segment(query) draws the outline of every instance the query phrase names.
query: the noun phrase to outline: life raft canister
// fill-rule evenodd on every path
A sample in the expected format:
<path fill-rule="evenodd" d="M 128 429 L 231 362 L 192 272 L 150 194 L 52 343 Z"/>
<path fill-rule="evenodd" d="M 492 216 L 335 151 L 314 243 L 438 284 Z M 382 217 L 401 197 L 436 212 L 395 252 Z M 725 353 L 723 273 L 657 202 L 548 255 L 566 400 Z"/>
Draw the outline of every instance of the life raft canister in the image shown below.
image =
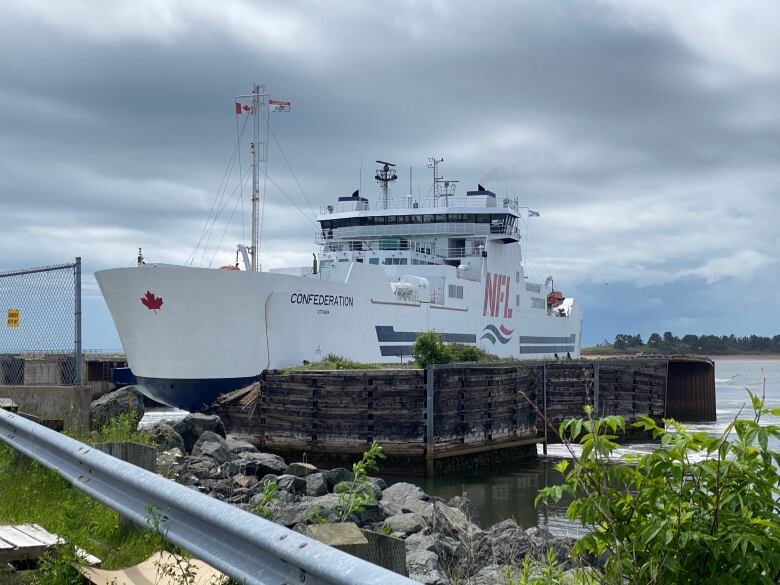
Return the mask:
<path fill-rule="evenodd" d="M 560 305 L 564 301 L 564 296 L 562 292 L 553 290 L 547 296 L 547 308 L 554 308 Z"/>

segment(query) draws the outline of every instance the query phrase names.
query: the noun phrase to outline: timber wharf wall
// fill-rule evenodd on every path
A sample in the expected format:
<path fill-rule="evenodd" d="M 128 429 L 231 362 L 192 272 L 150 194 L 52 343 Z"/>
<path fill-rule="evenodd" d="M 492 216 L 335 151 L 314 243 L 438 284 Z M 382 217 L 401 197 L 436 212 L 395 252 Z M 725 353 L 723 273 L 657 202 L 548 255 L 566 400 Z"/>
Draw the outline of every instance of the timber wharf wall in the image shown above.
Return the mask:
<path fill-rule="evenodd" d="M 262 449 L 286 455 L 305 456 L 309 461 L 328 465 L 351 462 L 374 441 L 381 443 L 389 460 L 382 470 L 429 474 L 457 470 L 535 454 L 537 443 L 557 440 L 553 431 L 563 418 L 583 416 L 583 407 L 589 403 L 599 415 L 617 414 L 632 422 L 639 415 L 697 420 L 714 420 L 714 364 L 703 357 L 664 359 L 591 360 L 437 365 L 422 369 L 303 371 L 288 374 L 275 370 L 266 371 L 257 385 L 222 398 L 214 407 L 230 432 L 245 437 Z"/>

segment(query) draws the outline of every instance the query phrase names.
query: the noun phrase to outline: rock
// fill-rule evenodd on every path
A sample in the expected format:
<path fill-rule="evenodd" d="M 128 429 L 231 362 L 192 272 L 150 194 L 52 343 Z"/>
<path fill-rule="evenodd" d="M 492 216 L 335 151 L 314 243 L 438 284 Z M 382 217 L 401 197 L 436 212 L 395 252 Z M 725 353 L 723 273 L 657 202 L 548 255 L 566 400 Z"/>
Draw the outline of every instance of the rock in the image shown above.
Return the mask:
<path fill-rule="evenodd" d="M 427 527 L 427 523 L 424 517 L 420 513 L 411 512 L 409 513 L 404 513 L 388 517 L 384 522 L 384 526 L 389 526 L 394 533 L 400 533 L 405 537 L 411 534 L 419 532 L 423 530 Z"/>
<path fill-rule="evenodd" d="M 202 456 L 210 457 L 221 465 L 229 462 L 231 458 L 231 454 L 228 448 L 226 440 L 221 436 L 210 431 L 205 431 L 198 439 L 192 450 L 192 455 L 197 457 Z"/>
<path fill-rule="evenodd" d="M 260 483 L 256 476 L 252 475 L 249 476 L 241 474 L 238 474 L 232 477 L 234 483 L 241 488 L 251 488 Z"/>
<path fill-rule="evenodd" d="M 445 585 L 448 581 L 443 571 L 437 555 L 433 550 L 434 545 L 432 537 L 419 534 L 415 534 L 406 539 L 406 562 L 410 578 L 426 585 Z"/>
<path fill-rule="evenodd" d="M 258 448 L 246 441 L 236 439 L 232 437 L 226 437 L 228 448 L 233 455 L 245 452 L 258 452 Z"/>
<path fill-rule="evenodd" d="M 396 483 L 382 491 L 381 503 L 388 515 L 395 515 L 410 512 L 416 512 L 429 517 L 433 512 L 433 504 L 428 501 L 429 497 L 420 487 L 407 483 Z"/>
<path fill-rule="evenodd" d="M 344 468 L 334 468 L 334 469 L 322 472 L 327 483 L 328 491 L 332 492 L 337 484 L 347 481 L 351 481 L 355 478 L 353 472 Z"/>
<path fill-rule="evenodd" d="M 159 449 L 165 451 L 172 449 L 179 449 L 183 455 L 185 449 L 184 442 L 182 438 L 171 426 L 162 421 L 146 431 L 152 440 Z"/>
<path fill-rule="evenodd" d="M 483 532 L 478 526 L 470 521 L 463 512 L 440 502 L 433 503 L 434 511 L 434 517 L 433 530 L 441 535 L 451 537 L 460 542 L 470 546 L 477 535 Z"/>
<path fill-rule="evenodd" d="M 526 533 L 518 525 L 514 519 L 508 519 L 494 525 L 486 532 L 476 538 L 475 553 L 475 564 L 482 567 L 494 563 L 505 565 L 519 566 L 524 558 L 533 548 L 533 543 Z"/>
<path fill-rule="evenodd" d="M 219 479 L 222 475 L 222 469 L 218 463 L 211 457 L 191 457 L 187 459 L 186 466 L 186 472 L 202 480 L 207 479 Z"/>
<path fill-rule="evenodd" d="M 472 582 L 475 585 L 494 585 L 504 583 L 506 582 L 505 575 L 506 570 L 509 568 L 507 565 L 491 564 L 484 567 L 475 574 Z"/>
<path fill-rule="evenodd" d="M 265 474 L 259 481 L 259 485 L 263 485 L 267 482 L 271 482 L 276 483 L 278 482 L 278 476 L 273 474 Z"/>
<path fill-rule="evenodd" d="M 529 540 L 531 551 L 534 555 L 543 557 L 549 548 L 555 552 L 558 562 L 564 563 L 569 560 L 571 548 L 576 539 L 564 538 L 559 538 L 553 535 L 547 529 L 539 527 L 532 527 L 525 530 L 524 533 Z"/>
<path fill-rule="evenodd" d="M 233 486 L 228 484 L 223 479 L 202 479 L 200 486 L 210 495 L 218 499 L 223 500 L 233 495 L 234 491 Z"/>
<path fill-rule="evenodd" d="M 293 475 L 280 475 L 277 481 L 278 489 L 296 494 L 306 492 L 307 484 L 306 480 L 304 478 Z"/>
<path fill-rule="evenodd" d="M 387 487 L 386 483 L 383 479 L 374 477 L 369 477 L 365 479 L 371 486 L 377 499 L 382 498 L 382 491 Z"/>
<path fill-rule="evenodd" d="M 313 465 L 306 463 L 296 462 L 291 464 L 285 469 L 284 474 L 287 475 L 292 475 L 300 477 L 304 477 L 318 472 L 318 469 Z"/>
<path fill-rule="evenodd" d="M 323 520 L 326 522 L 334 522 L 338 521 L 337 509 L 338 511 L 339 500 L 337 494 L 329 494 L 313 498 L 307 497 L 303 498 L 299 501 L 285 506 L 281 506 L 274 511 L 272 518 L 274 522 L 288 527 L 292 527 L 298 524 L 318 523 Z"/>
<path fill-rule="evenodd" d="M 468 549 L 463 543 L 453 537 L 437 534 L 434 539 L 434 547 L 433 551 L 437 554 L 440 565 L 445 568 L 447 573 L 471 575 L 474 571 L 472 560 L 468 554 Z"/>
<path fill-rule="evenodd" d="M 143 395 L 133 386 L 127 386 L 118 390 L 111 392 L 92 402 L 90 406 L 90 423 L 92 430 L 99 430 L 114 418 L 125 413 L 131 413 L 135 415 L 136 423 L 140 421 L 144 414 Z"/>
<path fill-rule="evenodd" d="M 306 484 L 306 494 L 309 496 L 321 496 L 328 493 L 328 488 L 327 483 L 322 473 L 316 473 L 309 475 L 305 478 Z"/>
<path fill-rule="evenodd" d="M 182 419 L 171 424 L 175 431 L 183 438 L 186 452 L 190 452 L 201 435 L 206 431 L 210 431 L 224 438 L 226 435 L 224 426 L 220 418 L 215 415 L 206 415 L 199 413 L 193 413 L 187 415 Z"/>
<path fill-rule="evenodd" d="M 460 496 L 455 496 L 445 503 L 451 507 L 458 509 L 463 512 L 470 521 L 476 524 L 480 523 L 479 513 L 475 505 L 464 495 Z"/>
<path fill-rule="evenodd" d="M 252 452 L 245 451 L 239 454 L 229 465 L 229 470 L 232 476 L 239 473 L 261 477 L 269 474 L 282 475 L 288 466 L 280 456 L 266 453 Z"/>

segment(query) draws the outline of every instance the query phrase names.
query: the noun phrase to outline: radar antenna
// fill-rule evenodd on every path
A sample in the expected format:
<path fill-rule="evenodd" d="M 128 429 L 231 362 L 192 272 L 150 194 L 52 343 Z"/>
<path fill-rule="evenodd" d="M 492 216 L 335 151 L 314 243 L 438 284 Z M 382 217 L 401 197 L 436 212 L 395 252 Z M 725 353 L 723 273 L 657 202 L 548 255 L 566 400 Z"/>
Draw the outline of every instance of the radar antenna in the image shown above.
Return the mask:
<path fill-rule="evenodd" d="M 395 168 L 395 164 L 379 160 L 375 162 L 383 166 L 379 169 L 377 169 L 375 178 L 380 187 L 382 193 L 381 208 L 388 209 L 389 205 L 389 188 L 391 183 L 397 180 L 397 174 Z"/>

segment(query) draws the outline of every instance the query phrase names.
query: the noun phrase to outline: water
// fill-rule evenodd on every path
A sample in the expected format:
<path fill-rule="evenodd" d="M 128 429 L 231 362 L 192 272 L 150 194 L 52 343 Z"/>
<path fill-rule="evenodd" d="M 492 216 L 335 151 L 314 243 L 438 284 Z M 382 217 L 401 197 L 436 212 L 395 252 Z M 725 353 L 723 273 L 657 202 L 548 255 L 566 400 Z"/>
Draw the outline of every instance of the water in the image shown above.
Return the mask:
<path fill-rule="evenodd" d="M 486 527 L 508 518 L 514 518 L 522 527 L 543 526 L 559 536 L 576 536 L 579 530 L 565 519 L 566 502 L 555 505 L 534 507 L 534 498 L 540 488 L 561 483 L 561 475 L 551 467 L 555 462 L 541 458 L 504 464 L 473 472 L 455 474 L 431 478 L 385 478 L 391 482 L 404 481 L 417 484 L 428 493 L 447 499 L 465 492 L 478 509 L 482 526 Z M 715 359 L 717 418 L 715 422 L 689 425 L 694 429 L 720 435 L 742 409 L 742 418 L 753 416 L 746 388 L 761 396 L 764 376 L 766 380 L 766 408 L 780 408 L 780 359 L 740 359 Z M 634 443 L 619 449 L 618 454 L 633 452 L 648 452 L 656 446 L 651 443 Z M 563 446 L 551 445 L 548 452 L 551 456 L 563 457 L 569 454 Z M 780 416 L 763 418 L 763 424 L 780 424 Z M 780 450 L 780 442 L 774 439 L 771 449 Z"/>
<path fill-rule="evenodd" d="M 144 416 L 139 423 L 139 428 L 148 428 L 153 426 L 157 423 L 163 421 L 177 421 L 183 419 L 189 412 L 170 407 L 154 407 L 145 410 Z"/>
<path fill-rule="evenodd" d="M 534 498 L 540 488 L 561 483 L 561 475 L 552 468 L 554 461 L 539 458 L 497 465 L 473 472 L 465 472 L 432 478 L 386 476 L 388 483 L 406 481 L 417 484 L 428 493 L 447 499 L 465 492 L 478 509 L 481 525 L 485 527 L 508 518 L 514 518 L 522 527 L 543 526 L 559 536 L 576 536 L 579 530 L 565 519 L 566 503 L 537 508 L 534 504 Z M 766 408 L 780 408 L 780 359 L 724 359 L 715 359 L 717 418 L 715 422 L 690 425 L 695 429 L 719 435 L 742 409 L 742 417 L 753 415 L 745 387 L 761 396 L 764 376 L 766 380 Z M 147 427 L 160 420 L 183 418 L 187 412 L 166 408 L 156 408 L 147 411 L 140 426 Z M 620 448 L 618 454 L 633 452 L 648 452 L 656 446 L 650 443 L 634 443 Z M 548 452 L 553 457 L 566 457 L 567 451 L 560 445 L 550 445 Z M 780 424 L 780 417 L 768 417 L 762 421 L 766 424 Z M 780 450 L 780 441 L 773 440 L 772 449 Z"/>

